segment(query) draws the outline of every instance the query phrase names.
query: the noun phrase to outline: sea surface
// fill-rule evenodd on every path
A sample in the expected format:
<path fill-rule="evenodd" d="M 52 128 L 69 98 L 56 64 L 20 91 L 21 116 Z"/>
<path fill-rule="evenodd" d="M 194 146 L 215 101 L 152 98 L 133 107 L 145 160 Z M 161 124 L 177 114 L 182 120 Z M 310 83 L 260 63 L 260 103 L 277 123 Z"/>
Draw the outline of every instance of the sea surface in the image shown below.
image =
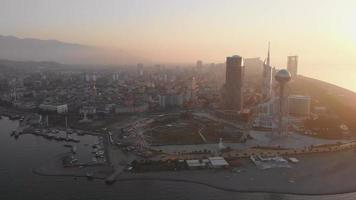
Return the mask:
<path fill-rule="evenodd" d="M 158 200 L 177 199 L 181 200 L 190 199 L 196 200 L 201 199 L 207 200 L 214 199 L 222 200 L 229 199 L 248 200 L 246 199 L 261 200 L 300 200 L 304 199 L 319 200 L 329 200 L 356 199 L 356 193 L 352 193 L 339 195 L 315 196 L 296 195 L 257 193 L 247 193 L 229 192 L 220 190 L 197 184 L 177 182 L 143 181 L 135 181 L 117 182 L 112 185 L 106 185 L 103 180 L 94 180 L 90 181 L 85 178 L 55 177 L 40 176 L 33 173 L 32 169 L 41 165 L 54 156 L 68 151 L 68 148 L 64 147 L 62 142 L 50 141 L 43 138 L 31 135 L 24 135 L 16 139 L 10 136 L 11 131 L 18 126 L 18 122 L 3 117 L 0 122 L 0 200 L 40 200 L 44 199 L 55 200 L 82 200 L 131 199 L 153 199 Z M 81 159 L 90 159 L 90 146 L 97 142 L 97 138 L 92 136 L 84 136 L 79 138 L 82 141 L 77 146 Z"/>

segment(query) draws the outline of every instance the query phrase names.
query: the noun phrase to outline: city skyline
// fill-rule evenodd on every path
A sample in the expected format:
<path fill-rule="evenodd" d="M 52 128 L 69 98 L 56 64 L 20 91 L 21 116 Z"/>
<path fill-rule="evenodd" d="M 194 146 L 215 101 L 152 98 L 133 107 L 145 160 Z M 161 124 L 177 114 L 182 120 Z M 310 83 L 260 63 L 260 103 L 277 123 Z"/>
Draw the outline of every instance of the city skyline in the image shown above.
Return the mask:
<path fill-rule="evenodd" d="M 356 199 L 355 169 L 356 165 L 356 82 L 354 76 L 356 69 L 356 0 L 131 0 L 0 0 L 0 119 L 1 163 L 0 167 L 1 185 L 0 199 L 62 199 L 161 199 L 299 199 L 306 196 L 320 199 Z"/>
<path fill-rule="evenodd" d="M 335 1 L 331 0 L 321 1 L 299 1 L 297 5 L 291 1 L 273 1 L 273 5 L 268 1 L 157 1 L 153 2 L 143 1 L 106 1 L 104 5 L 101 1 L 77 1 L 73 2 L 55 1 L 48 2 L 40 0 L 31 1 L 15 0 L 2 0 L 0 19 L 3 28 L 0 34 L 43 39 L 56 39 L 61 41 L 92 45 L 113 49 L 121 49 L 147 58 L 155 62 L 174 63 L 193 63 L 197 60 L 202 60 L 206 63 L 223 63 L 226 55 L 239 54 L 246 58 L 255 57 L 264 57 L 266 43 L 271 40 L 271 65 L 280 68 L 286 68 L 288 55 L 299 55 L 299 70 L 300 74 L 327 81 L 355 91 L 356 87 L 352 76 L 356 62 L 354 57 L 356 40 L 356 17 L 354 13 L 356 2 L 351 0 Z"/>

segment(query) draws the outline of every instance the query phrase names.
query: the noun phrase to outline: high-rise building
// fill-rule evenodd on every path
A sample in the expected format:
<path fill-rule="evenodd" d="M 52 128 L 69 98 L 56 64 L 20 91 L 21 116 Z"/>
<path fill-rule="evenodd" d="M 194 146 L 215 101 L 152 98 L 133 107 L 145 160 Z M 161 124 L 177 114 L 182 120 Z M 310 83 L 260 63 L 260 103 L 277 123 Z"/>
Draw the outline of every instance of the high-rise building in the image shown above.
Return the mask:
<path fill-rule="evenodd" d="M 226 81 L 224 87 L 224 101 L 225 107 L 226 109 L 239 111 L 242 109 L 243 103 L 242 86 L 243 88 L 243 68 L 242 66 L 243 62 L 242 57 L 236 55 L 231 57 L 227 57 L 226 62 Z"/>
<path fill-rule="evenodd" d="M 138 76 L 143 76 L 144 72 L 143 67 L 145 66 L 141 63 L 140 63 L 138 64 L 137 65 L 137 72 Z"/>
<path fill-rule="evenodd" d="M 196 69 L 198 73 L 201 73 L 203 70 L 203 62 L 200 60 L 199 59 L 196 63 Z"/>
<path fill-rule="evenodd" d="M 119 79 L 119 74 L 120 73 L 116 72 L 112 75 L 112 80 L 114 81 L 118 81 Z"/>
<path fill-rule="evenodd" d="M 200 60 L 199 59 L 196 63 L 196 65 L 197 69 L 201 69 L 203 66 L 203 62 Z"/>
<path fill-rule="evenodd" d="M 85 76 L 85 81 L 88 82 L 90 81 L 90 75 L 86 73 Z"/>
<path fill-rule="evenodd" d="M 288 56 L 287 69 L 291 74 L 292 78 L 292 79 L 296 77 L 297 76 L 298 68 L 298 56 Z"/>
<path fill-rule="evenodd" d="M 272 80 L 273 82 L 272 73 L 272 68 L 270 65 L 270 43 L 268 46 L 268 53 L 267 58 L 263 66 L 262 81 L 262 93 L 263 99 L 267 99 L 271 98 L 272 94 Z"/>
<path fill-rule="evenodd" d="M 257 77 L 255 76 L 261 77 L 261 76 L 263 72 L 263 66 L 264 64 L 262 60 L 258 57 L 256 58 L 244 58 L 244 66 L 245 68 L 244 73 L 245 71 L 244 77 Z"/>

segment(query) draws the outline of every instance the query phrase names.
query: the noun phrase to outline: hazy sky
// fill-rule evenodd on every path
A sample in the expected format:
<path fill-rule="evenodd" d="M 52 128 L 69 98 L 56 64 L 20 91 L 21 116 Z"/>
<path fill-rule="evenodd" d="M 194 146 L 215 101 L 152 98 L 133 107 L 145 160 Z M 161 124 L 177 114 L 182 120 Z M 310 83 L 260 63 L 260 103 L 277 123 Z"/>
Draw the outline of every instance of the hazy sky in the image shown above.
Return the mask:
<path fill-rule="evenodd" d="M 272 64 L 281 67 L 285 67 L 287 55 L 300 55 L 300 73 L 329 81 L 356 91 L 356 0 L 180 0 L 31 0 L 0 0 L 0 34 L 47 39 L 56 39 L 64 41 L 119 48 L 142 55 L 153 60 L 165 62 L 194 62 L 198 59 L 208 62 L 224 62 L 226 55 L 238 54 L 244 57 L 265 57 L 268 40 L 272 43 Z"/>

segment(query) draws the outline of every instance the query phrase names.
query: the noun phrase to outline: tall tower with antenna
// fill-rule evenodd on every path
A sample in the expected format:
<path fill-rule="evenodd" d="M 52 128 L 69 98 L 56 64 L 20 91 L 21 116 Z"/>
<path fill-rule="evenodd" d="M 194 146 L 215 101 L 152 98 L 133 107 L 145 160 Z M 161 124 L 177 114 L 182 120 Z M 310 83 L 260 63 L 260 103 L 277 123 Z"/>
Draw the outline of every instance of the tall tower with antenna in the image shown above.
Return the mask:
<path fill-rule="evenodd" d="M 286 133 L 286 128 L 287 128 L 283 120 L 285 116 L 286 111 L 285 107 L 286 103 L 284 92 L 285 88 L 285 86 L 291 79 L 291 75 L 287 69 L 281 69 L 276 73 L 275 78 L 279 85 L 280 90 L 279 91 L 279 103 L 278 122 L 278 134 L 280 135 L 284 135 L 282 134 Z"/>
<path fill-rule="evenodd" d="M 270 42 L 268 42 L 268 51 L 266 63 L 269 67 L 270 65 Z"/>
<path fill-rule="evenodd" d="M 270 43 L 268 43 L 268 50 L 267 57 L 264 63 L 263 68 L 262 88 L 262 92 L 263 100 L 267 100 L 271 98 L 272 94 L 272 68 L 270 65 Z"/>

